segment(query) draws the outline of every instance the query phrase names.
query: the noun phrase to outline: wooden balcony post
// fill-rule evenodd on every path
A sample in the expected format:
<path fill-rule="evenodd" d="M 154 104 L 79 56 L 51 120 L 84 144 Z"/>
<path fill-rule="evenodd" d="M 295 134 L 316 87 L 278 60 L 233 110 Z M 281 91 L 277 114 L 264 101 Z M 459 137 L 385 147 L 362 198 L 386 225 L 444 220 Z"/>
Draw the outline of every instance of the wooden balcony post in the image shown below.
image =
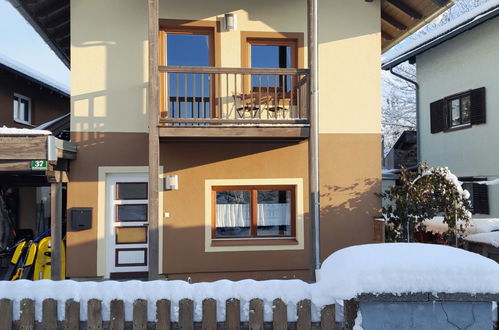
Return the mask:
<path fill-rule="evenodd" d="M 148 218 L 149 222 L 148 249 L 149 254 L 148 271 L 148 277 L 150 281 L 158 278 L 159 270 L 159 228 L 158 224 L 159 214 L 159 201 L 159 131 L 158 127 L 159 111 L 159 84 L 158 57 L 159 51 L 158 47 L 159 31 L 159 7 L 158 0 L 148 0 L 148 28 L 149 72 L 148 94 L 149 100 L 149 160 L 148 158 L 149 170 L 148 199 Z"/>
<path fill-rule="evenodd" d="M 59 176 L 57 182 L 51 183 L 51 253 L 51 280 L 61 280 L 62 258 L 61 248 L 62 234 L 62 184 Z"/>

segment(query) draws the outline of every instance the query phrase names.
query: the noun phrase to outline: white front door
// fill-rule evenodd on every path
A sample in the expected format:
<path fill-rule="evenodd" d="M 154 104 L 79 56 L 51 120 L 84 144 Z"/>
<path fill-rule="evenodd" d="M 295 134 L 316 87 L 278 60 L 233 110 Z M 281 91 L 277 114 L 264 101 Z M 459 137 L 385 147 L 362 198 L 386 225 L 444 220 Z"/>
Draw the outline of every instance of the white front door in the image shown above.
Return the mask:
<path fill-rule="evenodd" d="M 131 174 L 109 174 L 106 181 L 107 193 L 107 229 L 108 233 L 107 238 L 107 277 L 142 277 L 136 273 L 148 271 L 148 220 L 147 216 L 148 200 L 147 194 L 148 186 L 148 177 L 147 173 L 140 174 L 136 173 Z"/>

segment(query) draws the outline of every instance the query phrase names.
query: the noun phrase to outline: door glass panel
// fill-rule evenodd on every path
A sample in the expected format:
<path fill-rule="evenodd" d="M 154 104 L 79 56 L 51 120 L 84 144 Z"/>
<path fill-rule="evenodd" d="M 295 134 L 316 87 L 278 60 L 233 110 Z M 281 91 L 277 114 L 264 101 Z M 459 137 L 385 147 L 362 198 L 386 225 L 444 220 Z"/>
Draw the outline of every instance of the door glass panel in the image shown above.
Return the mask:
<path fill-rule="evenodd" d="M 250 191 L 216 191 L 216 237 L 242 237 L 250 235 Z"/>
<path fill-rule="evenodd" d="M 275 191 L 257 191 L 258 206 L 257 233 L 258 236 L 291 236 L 291 191 L 287 190 L 281 190 Z"/>
<path fill-rule="evenodd" d="M 140 200 L 147 199 L 147 183 L 117 183 L 117 200 Z"/>
<path fill-rule="evenodd" d="M 117 205 L 116 210 L 116 221 L 147 221 L 147 204 L 126 204 L 124 205 Z"/>
<path fill-rule="evenodd" d="M 116 244 L 130 244 L 147 243 L 147 227 L 145 226 L 143 227 L 116 227 Z"/>
<path fill-rule="evenodd" d="M 210 74 L 195 74 L 173 73 L 169 75 L 168 87 L 169 85 L 169 101 L 170 117 L 175 118 L 206 118 L 210 117 Z M 166 33 L 166 63 L 170 66 L 197 66 L 201 67 L 210 65 L 210 42 L 209 35 L 205 34 L 190 34 Z"/>
<path fill-rule="evenodd" d="M 292 68 L 291 58 L 292 50 L 292 46 L 272 45 L 251 45 L 251 68 Z M 252 78 L 252 87 L 267 87 L 267 78 L 268 80 L 268 86 L 278 88 L 278 90 L 284 90 L 289 91 L 288 88 L 291 85 L 290 82 L 291 77 L 270 75 L 261 77 L 254 75 Z M 285 86 L 282 86 L 284 82 Z"/>
<path fill-rule="evenodd" d="M 461 99 L 462 111 L 462 122 L 463 124 L 468 123 L 470 122 L 471 104 L 470 96 L 468 95 Z"/>

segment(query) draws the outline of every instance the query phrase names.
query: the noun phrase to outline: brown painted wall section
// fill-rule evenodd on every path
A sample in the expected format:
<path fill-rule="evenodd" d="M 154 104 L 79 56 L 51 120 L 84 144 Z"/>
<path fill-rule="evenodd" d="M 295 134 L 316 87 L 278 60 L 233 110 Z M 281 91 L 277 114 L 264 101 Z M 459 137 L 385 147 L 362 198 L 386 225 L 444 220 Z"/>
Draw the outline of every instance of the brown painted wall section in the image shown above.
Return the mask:
<path fill-rule="evenodd" d="M 321 220 L 321 261 L 335 251 L 348 246 L 373 242 L 373 218 L 379 215 L 379 210 L 381 206 L 381 201 L 375 194 L 381 192 L 381 155 L 380 151 L 381 139 L 379 134 L 319 134 L 319 157 Z"/>
<path fill-rule="evenodd" d="M 31 99 L 31 124 L 37 126 L 70 112 L 70 105 L 68 97 L 64 97 L 45 88 L 41 88 L 38 84 L 31 82 L 26 79 L 9 72 L 0 70 L 0 126 L 5 125 L 9 127 L 28 128 L 31 126 L 18 123 L 13 120 L 13 94 L 16 93 L 23 95 Z"/>
<path fill-rule="evenodd" d="M 307 141 L 299 143 L 243 142 L 165 142 L 161 144 L 161 161 L 167 174 L 176 174 L 179 178 L 179 190 L 164 192 L 164 209 L 171 217 L 164 219 L 164 272 L 172 279 L 214 280 L 222 278 L 237 279 L 250 277 L 257 279 L 291 277 L 308 279 L 309 251 Z M 205 179 L 299 178 L 304 178 L 305 250 L 228 252 L 204 252 L 204 213 Z M 321 134 L 320 139 L 321 208 L 322 255 L 326 256 L 336 250 L 349 245 L 372 242 L 372 219 L 377 213 L 380 203 L 374 193 L 380 191 L 380 136 L 375 134 Z M 68 207 L 93 207 L 93 225 L 91 230 L 68 233 L 68 275 L 74 277 L 91 277 L 96 275 L 97 227 L 97 188 L 98 166 L 147 166 L 147 133 L 73 133 L 72 140 L 78 144 L 78 160 L 72 162 L 68 192 Z"/>

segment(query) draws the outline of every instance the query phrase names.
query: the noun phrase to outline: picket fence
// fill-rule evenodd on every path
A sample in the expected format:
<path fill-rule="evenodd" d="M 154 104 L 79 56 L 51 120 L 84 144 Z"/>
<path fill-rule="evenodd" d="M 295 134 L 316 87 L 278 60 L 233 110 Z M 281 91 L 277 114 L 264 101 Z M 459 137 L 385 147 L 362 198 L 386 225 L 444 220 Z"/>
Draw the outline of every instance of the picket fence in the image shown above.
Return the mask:
<path fill-rule="evenodd" d="M 287 315 L 287 305 L 280 299 L 273 300 L 273 321 L 269 322 L 264 322 L 264 305 L 261 299 L 254 299 L 250 301 L 249 322 L 240 322 L 240 301 L 236 299 L 226 300 L 226 322 L 217 322 L 217 301 L 213 299 L 205 299 L 202 304 L 202 322 L 194 322 L 194 304 L 192 300 L 184 299 L 179 302 L 178 322 L 172 322 L 170 301 L 165 299 L 156 301 L 156 321 L 148 322 L 147 317 L 148 301 L 139 299 L 133 302 L 133 321 L 125 321 L 124 302 L 120 300 L 111 300 L 109 321 L 103 321 L 102 302 L 94 298 L 88 301 L 86 321 L 81 321 L 80 314 L 80 302 L 69 300 L 65 302 L 65 315 L 64 320 L 58 320 L 57 309 L 57 301 L 53 299 L 47 299 L 42 302 L 42 322 L 35 321 L 35 302 L 30 299 L 23 299 L 20 303 L 20 313 L 19 320 L 13 320 L 13 302 L 8 299 L 0 299 L 0 330 L 17 329 L 27 330 L 36 329 L 98 330 L 105 329 L 120 329 L 147 330 L 151 329 L 164 330 L 192 330 L 197 329 L 210 330 L 218 329 L 237 330 L 241 329 L 260 330 L 267 329 L 286 330 L 301 329 L 305 330 L 318 329 L 352 329 L 357 312 L 357 303 L 353 300 L 344 302 L 344 321 L 342 325 L 335 322 L 335 305 L 327 305 L 321 311 L 320 322 L 312 322 L 310 300 L 302 300 L 297 305 L 297 322 L 288 322 Z"/>

